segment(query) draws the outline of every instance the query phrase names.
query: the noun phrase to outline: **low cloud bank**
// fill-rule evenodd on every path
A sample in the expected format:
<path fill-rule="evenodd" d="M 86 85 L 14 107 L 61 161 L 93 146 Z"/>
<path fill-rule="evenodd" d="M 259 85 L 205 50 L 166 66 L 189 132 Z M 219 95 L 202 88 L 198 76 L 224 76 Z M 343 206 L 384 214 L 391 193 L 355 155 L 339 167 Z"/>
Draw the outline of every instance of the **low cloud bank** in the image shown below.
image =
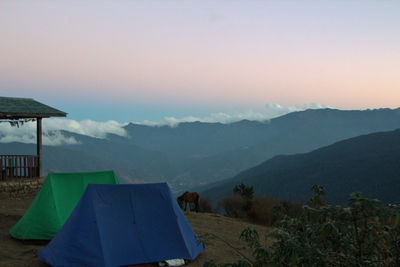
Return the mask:
<path fill-rule="evenodd" d="M 284 115 L 290 113 L 290 112 L 301 111 L 308 109 L 317 109 L 328 108 L 328 106 L 326 105 L 315 103 L 301 105 L 291 106 L 284 106 L 277 104 L 270 103 L 265 105 L 265 108 L 261 110 L 250 110 L 239 112 L 223 113 L 225 112 L 214 113 L 208 116 L 204 117 L 200 117 L 188 116 L 181 118 L 170 117 L 166 117 L 160 122 L 145 121 L 141 122 L 134 122 L 137 124 L 152 126 L 160 126 L 167 125 L 171 127 L 177 127 L 180 123 L 189 122 L 197 122 L 195 121 L 213 123 L 219 122 L 222 123 L 230 123 L 242 120 L 266 121 L 270 119 Z"/>
<path fill-rule="evenodd" d="M 51 131 L 63 130 L 75 133 L 89 136 L 97 138 L 106 138 L 108 134 L 113 134 L 121 136 L 127 136 L 127 132 L 123 127 L 127 125 L 127 123 L 122 123 L 112 120 L 104 122 L 98 122 L 90 120 L 75 121 L 75 120 L 52 118 L 54 119 L 49 119 L 43 120 L 43 126 L 46 130 Z"/>
<path fill-rule="evenodd" d="M 43 144 L 53 146 L 67 144 L 80 144 L 74 137 L 64 135 L 59 131 L 63 130 L 75 133 L 89 136 L 97 138 L 105 138 L 109 134 L 113 134 L 121 136 L 127 136 L 127 133 L 123 127 L 127 124 L 114 121 L 100 122 L 89 120 L 78 121 L 67 119 L 50 118 L 50 119 L 43 119 Z M 6 122 L 2 122 L 0 125 L 0 143 L 18 142 L 27 143 L 36 143 L 36 122 L 31 122 L 25 123 L 19 127 L 13 126 Z"/>

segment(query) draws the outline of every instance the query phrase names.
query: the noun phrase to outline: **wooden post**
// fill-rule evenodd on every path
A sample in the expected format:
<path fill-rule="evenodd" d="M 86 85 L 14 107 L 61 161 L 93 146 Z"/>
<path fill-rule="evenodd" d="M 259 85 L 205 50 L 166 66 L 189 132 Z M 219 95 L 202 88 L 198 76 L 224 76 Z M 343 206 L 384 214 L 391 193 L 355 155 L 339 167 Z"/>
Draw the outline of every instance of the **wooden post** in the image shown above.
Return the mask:
<path fill-rule="evenodd" d="M 42 172 L 42 118 L 37 118 L 37 147 L 38 165 L 37 167 L 38 171 L 38 176 L 40 179 Z"/>

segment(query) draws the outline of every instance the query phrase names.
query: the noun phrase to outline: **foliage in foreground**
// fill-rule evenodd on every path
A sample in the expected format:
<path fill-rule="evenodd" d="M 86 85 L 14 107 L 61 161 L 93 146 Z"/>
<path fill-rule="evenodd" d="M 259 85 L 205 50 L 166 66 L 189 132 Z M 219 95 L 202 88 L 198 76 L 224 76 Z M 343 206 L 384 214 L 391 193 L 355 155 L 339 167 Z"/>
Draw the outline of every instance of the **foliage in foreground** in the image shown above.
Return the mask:
<path fill-rule="evenodd" d="M 277 206 L 276 211 L 279 219 L 275 225 L 275 230 L 265 237 L 274 241 L 271 247 L 262 246 L 257 231 L 251 228 L 247 228 L 240 234 L 240 239 L 244 240 L 253 251 L 254 262 L 240 261 L 230 264 L 216 264 L 211 261 L 203 265 L 208 267 L 223 266 L 313 266 L 400 266 L 400 214 L 398 205 L 385 205 L 377 200 L 364 198 L 358 193 L 352 193 L 347 207 L 327 205 L 324 199 L 325 192 L 321 186 L 313 186 L 314 195 L 303 208 L 302 215 L 294 218 L 286 216 L 282 206 Z"/>

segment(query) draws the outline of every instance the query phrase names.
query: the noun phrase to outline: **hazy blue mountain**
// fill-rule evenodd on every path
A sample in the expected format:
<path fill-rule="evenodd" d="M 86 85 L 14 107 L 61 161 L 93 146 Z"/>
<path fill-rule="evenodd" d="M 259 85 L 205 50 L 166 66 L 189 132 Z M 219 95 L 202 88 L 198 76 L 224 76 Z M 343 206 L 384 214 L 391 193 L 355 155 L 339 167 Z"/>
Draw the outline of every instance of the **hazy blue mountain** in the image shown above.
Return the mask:
<path fill-rule="evenodd" d="M 110 134 L 104 139 L 95 138 L 63 131 L 62 135 L 74 137 L 79 143 L 75 145 L 64 145 L 53 148 L 65 149 L 71 152 L 78 152 L 91 158 L 101 159 L 102 163 L 97 164 L 100 170 L 106 163 L 114 169 L 122 168 L 136 170 L 135 175 L 126 175 L 126 179 L 140 179 L 144 181 L 167 181 L 174 190 L 183 190 L 232 177 L 244 170 L 257 165 L 274 156 L 281 154 L 305 153 L 344 139 L 374 132 L 392 130 L 400 127 L 400 109 L 386 109 L 355 111 L 345 111 L 330 109 L 321 109 L 295 112 L 265 122 L 251 121 L 245 120 L 229 124 L 192 122 L 179 124 L 175 127 L 165 126 L 149 126 L 134 124 L 130 124 L 125 127 L 128 136 L 124 137 Z M 65 159 L 75 164 L 74 169 L 78 170 L 87 163 L 83 160 Z M 49 153 L 55 153 L 59 150 L 54 151 L 48 148 Z M 58 158 L 45 154 L 49 159 Z M 124 173 L 134 173 L 132 170 Z M 48 168 L 53 169 L 51 163 Z"/>
<path fill-rule="evenodd" d="M 235 149 L 241 147 L 259 143 L 273 135 L 273 131 L 269 131 L 268 123 L 244 120 L 237 122 L 228 124 L 216 123 L 205 123 L 199 122 L 181 123 L 175 127 L 165 126 L 150 126 L 130 124 L 125 127 L 130 137 L 129 139 L 118 138 L 112 139 L 117 141 L 129 142 L 141 147 L 153 150 L 165 152 L 177 158 L 184 159 L 196 159 Z"/>
<path fill-rule="evenodd" d="M 299 149 L 311 149 L 307 142 L 311 139 L 314 143 L 313 148 L 347 138 L 373 132 L 391 130 L 400 127 L 400 108 L 398 109 L 385 109 L 354 111 L 347 111 L 331 109 L 320 109 L 295 112 L 264 122 L 251 121 L 245 120 L 229 124 L 192 122 L 193 123 L 182 123 L 175 127 L 165 126 L 151 126 L 128 124 L 125 128 L 131 138 L 113 137 L 112 141 L 128 142 L 143 148 L 165 152 L 171 155 L 187 158 L 203 158 L 248 147 L 260 150 L 260 144 L 265 144 L 262 149 L 270 147 L 272 143 L 278 142 L 280 146 L 286 143 L 291 142 L 287 147 L 294 147 L 289 149 L 295 151 Z"/>
<path fill-rule="evenodd" d="M 101 156 L 102 158 L 113 162 L 117 162 L 131 166 L 131 168 L 145 170 L 149 173 L 142 179 L 146 179 L 149 177 L 156 177 L 160 180 L 169 181 L 179 173 L 179 163 L 177 162 L 165 153 L 142 148 L 132 144 L 116 142 L 106 139 L 95 138 L 83 135 L 63 131 L 62 134 L 68 137 L 73 137 L 81 144 L 75 145 L 62 145 L 62 147 L 67 149 L 81 151 L 95 155 Z"/>
<path fill-rule="evenodd" d="M 258 137 L 256 145 L 248 143 L 246 146 L 242 145 L 235 149 L 230 151 L 225 151 L 206 157 L 199 158 L 197 161 L 193 161 L 186 169 L 185 176 L 194 181 L 202 181 L 206 183 L 231 177 L 241 171 L 254 166 L 276 155 L 283 154 L 305 153 L 341 140 L 365 134 L 382 131 L 387 131 L 400 128 L 400 109 L 387 109 L 356 111 L 347 111 L 328 109 L 321 109 L 319 110 L 310 110 L 295 112 L 273 119 L 267 123 L 263 124 L 265 134 L 265 138 Z M 235 139 L 230 141 L 235 144 Z"/>
<path fill-rule="evenodd" d="M 310 188 L 315 184 L 321 185 L 326 188 L 328 199 L 331 203 L 344 204 L 351 192 L 360 191 L 367 197 L 379 199 L 386 202 L 400 202 L 400 130 L 394 131 L 375 133 L 344 140 L 328 146 L 303 154 L 277 156 L 255 167 L 242 172 L 233 178 L 208 186 L 208 189 L 203 189 L 202 195 L 210 197 L 215 200 L 231 194 L 234 186 L 241 182 L 255 187 L 255 193 L 272 196 L 282 199 L 300 202 L 306 201 L 311 193 Z"/>

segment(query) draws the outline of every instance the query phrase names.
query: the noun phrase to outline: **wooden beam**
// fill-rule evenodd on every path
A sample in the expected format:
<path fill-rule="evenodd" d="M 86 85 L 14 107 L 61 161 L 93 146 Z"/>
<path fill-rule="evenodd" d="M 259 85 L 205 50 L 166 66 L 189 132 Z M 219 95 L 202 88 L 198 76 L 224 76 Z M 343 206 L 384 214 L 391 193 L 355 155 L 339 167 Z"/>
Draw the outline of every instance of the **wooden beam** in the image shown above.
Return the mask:
<path fill-rule="evenodd" d="M 37 117 L 37 147 L 38 165 L 38 177 L 41 177 L 42 171 L 42 118 Z"/>
<path fill-rule="evenodd" d="M 27 118 L 27 119 L 31 118 L 35 118 L 42 117 L 40 118 L 58 117 L 66 117 L 66 115 L 56 114 L 53 113 L 49 114 L 27 114 L 23 113 L 17 114 L 10 114 L 0 113 L 0 119 L 9 120 L 14 120 L 23 119 Z"/>

